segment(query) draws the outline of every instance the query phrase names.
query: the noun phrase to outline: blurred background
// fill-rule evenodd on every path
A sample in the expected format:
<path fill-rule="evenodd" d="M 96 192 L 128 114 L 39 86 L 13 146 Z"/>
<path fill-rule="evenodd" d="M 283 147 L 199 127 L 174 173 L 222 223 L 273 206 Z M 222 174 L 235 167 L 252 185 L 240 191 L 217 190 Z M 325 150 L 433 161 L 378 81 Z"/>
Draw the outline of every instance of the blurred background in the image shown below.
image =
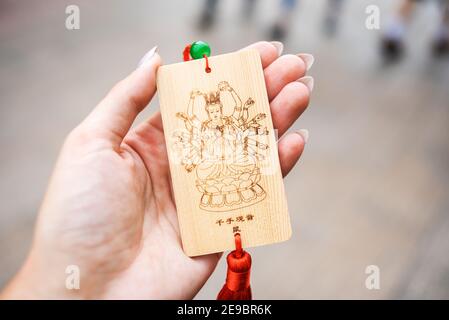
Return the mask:
<path fill-rule="evenodd" d="M 310 132 L 310 138 L 300 162 L 285 181 L 293 229 L 293 238 L 285 243 L 251 249 L 253 260 L 252 285 L 255 299 L 351 298 L 364 299 L 449 298 L 449 60 L 447 56 L 447 28 L 443 28 L 444 1 L 421 1 L 415 5 L 399 0 L 306 0 L 300 1 L 254 0 L 198 1 L 191 0 L 151 1 L 70 0 L 0 1 L 0 288 L 6 283 L 22 263 L 31 243 L 34 221 L 60 147 L 66 134 L 83 119 L 114 83 L 132 71 L 144 53 L 157 44 L 165 63 L 181 62 L 184 45 L 197 40 L 209 41 L 214 55 L 232 51 L 259 40 L 283 40 L 286 53 L 312 53 L 316 60 L 309 73 L 316 80 L 313 98 L 308 109 L 294 125 L 294 129 L 307 128 Z M 225 279 L 225 259 L 196 298 L 214 299 Z M 67 30 L 65 8 L 73 3 L 80 8 L 80 30 Z M 380 269 L 380 290 L 368 290 L 365 285 L 367 265 L 377 265 Z M 380 11 L 380 29 L 366 28 L 368 5 L 376 5 Z M 144 119 L 158 108 L 155 98 L 139 119 Z"/>

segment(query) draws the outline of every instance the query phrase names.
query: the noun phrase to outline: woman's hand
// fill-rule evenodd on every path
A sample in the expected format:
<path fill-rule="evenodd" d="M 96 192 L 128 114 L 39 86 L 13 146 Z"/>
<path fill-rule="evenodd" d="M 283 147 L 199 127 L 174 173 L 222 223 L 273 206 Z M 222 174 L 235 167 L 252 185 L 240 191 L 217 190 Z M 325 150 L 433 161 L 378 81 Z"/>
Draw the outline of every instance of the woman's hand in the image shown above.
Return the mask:
<path fill-rule="evenodd" d="M 186 256 L 182 250 L 175 205 L 173 201 L 168 162 L 160 113 L 156 112 L 152 117 L 132 130 L 130 128 L 137 115 L 148 105 L 156 90 L 156 71 L 161 62 L 159 54 L 149 52 L 140 66 L 129 76 L 117 84 L 82 123 L 70 133 L 63 146 L 39 214 L 33 244 L 29 255 L 22 268 L 3 292 L 3 298 L 86 298 L 189 299 L 194 297 L 212 273 L 221 255 L 215 254 L 193 258 Z M 260 42 L 249 46 L 258 50 L 261 56 L 275 129 L 277 128 L 282 136 L 305 109 L 308 103 L 310 94 L 309 89 L 297 80 L 305 75 L 307 65 L 298 57 L 293 55 L 279 56 L 277 48 L 269 42 Z M 292 133 L 283 136 L 278 145 L 282 171 L 285 176 L 290 171 L 301 155 L 305 144 L 304 135 Z M 80 268 L 80 290 L 70 290 L 66 289 L 66 268 L 72 264 Z"/>

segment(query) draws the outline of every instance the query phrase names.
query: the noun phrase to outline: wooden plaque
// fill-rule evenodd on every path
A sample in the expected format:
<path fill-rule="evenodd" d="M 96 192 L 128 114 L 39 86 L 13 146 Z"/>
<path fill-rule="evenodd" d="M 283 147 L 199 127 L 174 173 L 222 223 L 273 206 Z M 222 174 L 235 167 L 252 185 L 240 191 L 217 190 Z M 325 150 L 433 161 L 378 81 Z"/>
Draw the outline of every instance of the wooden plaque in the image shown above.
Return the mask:
<path fill-rule="evenodd" d="M 195 256 L 235 249 L 234 233 L 240 233 L 244 247 L 258 246 L 286 240 L 292 235 L 276 142 L 260 57 L 256 50 L 247 50 L 208 58 L 211 73 L 205 72 L 206 60 L 202 59 L 162 66 L 158 69 L 157 83 L 172 180 L 183 246 L 186 255 Z"/>

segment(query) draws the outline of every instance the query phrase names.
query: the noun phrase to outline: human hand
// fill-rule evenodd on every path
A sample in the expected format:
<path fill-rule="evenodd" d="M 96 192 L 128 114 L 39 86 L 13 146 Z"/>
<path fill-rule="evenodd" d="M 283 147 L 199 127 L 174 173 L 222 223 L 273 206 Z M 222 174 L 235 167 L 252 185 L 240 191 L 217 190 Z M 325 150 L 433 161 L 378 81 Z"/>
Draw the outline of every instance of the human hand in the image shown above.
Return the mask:
<path fill-rule="evenodd" d="M 63 146 L 39 213 L 33 244 L 28 257 L 22 268 L 2 293 L 2 298 L 84 298 L 189 299 L 194 297 L 214 270 L 221 254 L 213 254 L 191 258 L 185 255 L 182 249 L 175 204 L 173 198 L 166 148 L 160 112 L 156 113 L 134 129 L 129 129 L 136 117 L 151 100 L 156 90 L 156 71 L 161 62 L 159 54 L 146 55 L 146 61 L 126 78 L 117 84 L 78 127 L 69 134 Z M 261 55 L 274 126 L 282 136 L 305 109 L 309 101 L 310 92 L 306 86 L 296 80 L 304 76 L 306 69 L 305 63 L 298 56 L 288 55 L 278 57 L 277 48 L 268 42 L 259 42 L 248 47 L 257 49 Z M 282 172 L 284 176 L 292 169 L 302 153 L 305 142 L 304 135 L 289 133 L 280 140 L 278 146 Z M 65 284 L 67 275 L 65 271 L 70 264 L 80 267 L 80 290 L 67 290 Z"/>
<path fill-rule="evenodd" d="M 230 91 L 234 90 L 232 88 L 227 81 L 223 81 L 219 83 L 218 86 L 219 91 Z"/>
<path fill-rule="evenodd" d="M 255 104 L 255 102 L 252 98 L 248 98 L 243 107 L 245 111 L 247 109 L 248 109 Z"/>

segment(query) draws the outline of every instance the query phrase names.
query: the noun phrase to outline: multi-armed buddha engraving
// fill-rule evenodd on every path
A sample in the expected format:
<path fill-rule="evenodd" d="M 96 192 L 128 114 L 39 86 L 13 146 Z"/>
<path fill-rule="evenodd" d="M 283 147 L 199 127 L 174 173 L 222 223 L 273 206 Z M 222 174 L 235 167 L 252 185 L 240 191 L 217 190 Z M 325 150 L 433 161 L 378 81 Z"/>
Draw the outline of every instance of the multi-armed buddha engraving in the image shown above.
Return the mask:
<path fill-rule="evenodd" d="M 196 172 L 196 187 L 201 193 L 200 208 L 209 211 L 224 211 L 233 210 L 251 205 L 262 200 L 266 197 L 266 193 L 261 184 L 261 177 L 260 162 L 266 157 L 269 141 L 267 127 L 262 124 L 266 116 L 265 112 L 250 116 L 250 109 L 256 103 L 250 96 L 243 104 L 239 94 L 225 81 L 218 83 L 218 90 L 205 93 L 198 90 L 191 91 L 186 114 L 182 111 L 175 115 L 184 122 L 185 128 L 178 130 L 174 133 L 174 142 L 172 146 L 187 172 Z M 224 100 L 233 102 L 233 108 L 224 108 Z M 228 114 L 224 114 L 226 109 L 232 110 Z M 200 114 L 204 115 L 202 120 Z"/>

